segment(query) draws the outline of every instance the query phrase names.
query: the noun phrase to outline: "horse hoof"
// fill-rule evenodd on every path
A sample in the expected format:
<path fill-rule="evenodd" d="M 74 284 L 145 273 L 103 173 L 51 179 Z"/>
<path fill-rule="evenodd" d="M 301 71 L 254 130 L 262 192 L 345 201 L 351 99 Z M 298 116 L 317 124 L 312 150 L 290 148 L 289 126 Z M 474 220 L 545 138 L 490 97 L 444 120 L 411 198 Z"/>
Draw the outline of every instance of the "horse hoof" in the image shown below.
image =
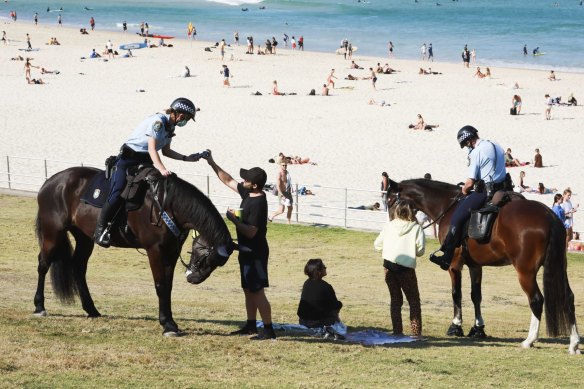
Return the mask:
<path fill-rule="evenodd" d="M 456 336 L 460 337 L 464 336 L 464 334 L 461 326 L 459 325 L 451 324 L 446 334 L 448 336 Z"/>
<path fill-rule="evenodd" d="M 488 337 L 484 331 L 484 326 L 476 326 L 476 325 L 472 327 L 467 336 L 470 337 L 478 338 L 483 339 Z"/>
<path fill-rule="evenodd" d="M 89 318 L 98 318 L 102 316 L 99 312 L 95 312 L 97 313 L 92 313 L 87 316 Z"/>
<path fill-rule="evenodd" d="M 38 317 L 44 317 L 48 315 L 48 314 L 46 310 L 42 310 L 42 311 L 35 312 L 34 311 L 33 316 Z"/>
<path fill-rule="evenodd" d="M 180 337 L 185 335 L 185 332 L 178 330 L 174 331 L 167 331 L 163 333 L 163 336 L 166 337 Z"/>
<path fill-rule="evenodd" d="M 532 344 L 528 342 L 524 341 L 521 343 L 521 347 L 525 349 L 528 349 L 532 347 Z"/>

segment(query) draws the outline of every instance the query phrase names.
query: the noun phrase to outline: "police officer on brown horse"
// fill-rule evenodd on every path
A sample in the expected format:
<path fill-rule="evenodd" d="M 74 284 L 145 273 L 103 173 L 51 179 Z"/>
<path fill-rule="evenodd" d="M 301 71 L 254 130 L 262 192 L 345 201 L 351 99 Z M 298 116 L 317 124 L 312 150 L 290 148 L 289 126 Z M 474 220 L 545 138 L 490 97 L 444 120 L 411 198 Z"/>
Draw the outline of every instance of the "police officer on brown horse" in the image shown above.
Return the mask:
<path fill-rule="evenodd" d="M 447 234 L 439 250 L 430 255 L 430 261 L 438 265 L 444 270 L 448 270 L 452 261 L 455 249 L 460 245 L 463 234 L 463 226 L 470 216 L 471 211 L 481 208 L 488 197 L 498 190 L 504 190 L 506 174 L 504 152 L 503 148 L 495 142 L 480 139 L 476 128 L 468 125 L 463 127 L 458 131 L 457 140 L 461 148 L 467 147 L 469 151 L 469 162 L 467 178 L 462 188 L 462 194 L 466 196 L 460 201 L 452 216 Z M 485 190 L 472 190 L 480 186 Z M 440 256 L 436 255 L 440 250 L 444 254 Z"/>
<path fill-rule="evenodd" d="M 199 154 L 184 155 L 173 150 L 170 146 L 176 127 L 184 127 L 192 118 L 194 122 L 195 115 L 198 110 L 190 99 L 183 98 L 177 98 L 171 104 L 170 108 L 164 113 L 158 113 L 147 118 L 135 128 L 120 150 L 111 179 L 111 188 L 109 196 L 102 209 L 98 219 L 95 234 L 95 242 L 102 247 L 110 247 L 110 235 L 106 225 L 113 219 L 122 202 L 120 196 L 126 185 L 126 172 L 129 167 L 145 164 L 153 165 L 159 171 L 162 176 L 169 176 L 172 172 L 167 169 L 161 160 L 158 151 L 162 150 L 163 155 L 172 159 L 186 161 L 196 161 L 200 158 Z"/>

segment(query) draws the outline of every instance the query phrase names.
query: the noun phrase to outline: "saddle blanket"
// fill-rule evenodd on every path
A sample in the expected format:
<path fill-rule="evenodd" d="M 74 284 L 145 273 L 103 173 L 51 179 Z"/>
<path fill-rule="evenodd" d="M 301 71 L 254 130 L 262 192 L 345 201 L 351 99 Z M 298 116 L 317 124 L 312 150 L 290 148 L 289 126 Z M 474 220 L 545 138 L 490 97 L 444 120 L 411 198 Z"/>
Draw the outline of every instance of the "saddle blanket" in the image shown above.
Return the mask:
<path fill-rule="evenodd" d="M 363 330 L 365 331 L 349 332 L 345 335 L 345 342 L 358 343 L 367 346 L 414 342 L 420 340 L 405 335 L 397 336 L 391 335 L 381 331 L 375 330 Z M 274 330 L 282 331 L 297 332 L 318 336 L 325 334 L 322 328 L 310 328 L 297 324 L 283 324 L 273 323 Z M 263 328 L 263 322 L 259 320 L 256 322 L 258 328 Z"/>

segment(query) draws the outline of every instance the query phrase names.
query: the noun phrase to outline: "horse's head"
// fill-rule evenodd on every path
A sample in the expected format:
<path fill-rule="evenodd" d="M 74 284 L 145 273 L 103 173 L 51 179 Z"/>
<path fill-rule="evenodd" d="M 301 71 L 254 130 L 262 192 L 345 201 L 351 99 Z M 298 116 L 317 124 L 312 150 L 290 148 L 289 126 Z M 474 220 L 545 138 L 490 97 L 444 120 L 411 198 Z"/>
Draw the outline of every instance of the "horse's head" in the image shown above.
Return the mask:
<path fill-rule="evenodd" d="M 217 267 L 225 264 L 234 250 L 238 248 L 236 244 L 231 239 L 226 243 L 215 246 L 211 246 L 203 236 L 200 235 L 192 239 L 192 249 L 189 264 L 187 267 L 187 281 L 193 284 L 199 284 L 206 280 Z"/>

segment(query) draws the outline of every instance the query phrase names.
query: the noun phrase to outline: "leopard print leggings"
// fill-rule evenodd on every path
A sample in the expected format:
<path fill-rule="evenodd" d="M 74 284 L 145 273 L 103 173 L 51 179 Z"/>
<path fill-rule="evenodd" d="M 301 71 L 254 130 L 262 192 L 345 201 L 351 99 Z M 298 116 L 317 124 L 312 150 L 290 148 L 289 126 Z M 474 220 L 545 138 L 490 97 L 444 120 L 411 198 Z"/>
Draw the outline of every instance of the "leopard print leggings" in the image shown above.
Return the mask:
<path fill-rule="evenodd" d="M 401 309 L 403 305 L 403 299 L 402 290 L 405 295 L 410 307 L 410 321 L 412 336 L 421 336 L 422 332 L 422 327 L 421 306 L 419 293 L 416 274 L 414 269 L 408 269 L 400 272 L 386 271 L 385 280 L 389 290 L 391 299 L 390 310 L 394 336 L 403 334 L 403 329 L 401 313 Z"/>

